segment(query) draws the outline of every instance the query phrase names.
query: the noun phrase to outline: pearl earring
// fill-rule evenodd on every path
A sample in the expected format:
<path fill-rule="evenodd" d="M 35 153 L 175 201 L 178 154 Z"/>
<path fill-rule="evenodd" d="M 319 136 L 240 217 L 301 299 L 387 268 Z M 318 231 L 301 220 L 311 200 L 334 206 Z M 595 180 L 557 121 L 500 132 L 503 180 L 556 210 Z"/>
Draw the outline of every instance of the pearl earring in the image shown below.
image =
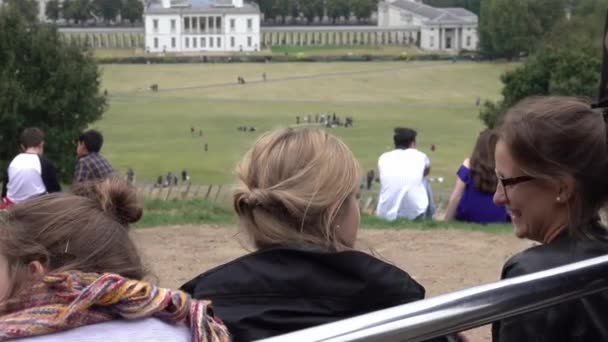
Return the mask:
<path fill-rule="evenodd" d="M 340 229 L 341 228 L 340 225 L 336 225 L 336 229 Z"/>
<path fill-rule="evenodd" d="M 561 198 L 559 196 L 556 198 L 557 202 L 560 202 L 561 200 Z"/>

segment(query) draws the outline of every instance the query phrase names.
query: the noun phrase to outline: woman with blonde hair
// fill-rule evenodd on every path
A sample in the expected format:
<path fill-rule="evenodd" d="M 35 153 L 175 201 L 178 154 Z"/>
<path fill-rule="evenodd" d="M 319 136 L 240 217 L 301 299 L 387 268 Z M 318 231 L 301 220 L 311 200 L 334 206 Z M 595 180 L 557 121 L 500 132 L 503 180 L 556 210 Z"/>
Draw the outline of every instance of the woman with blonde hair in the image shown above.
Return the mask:
<path fill-rule="evenodd" d="M 181 287 L 196 298 L 208 298 L 213 301 L 215 310 L 227 325 L 236 341 L 249 341 L 290 332 L 421 299 L 425 289 L 402 270 L 354 248 L 360 221 L 358 195 L 361 170 L 351 151 L 343 142 L 321 129 L 279 129 L 262 135 L 237 166 L 238 185 L 234 193 L 234 207 L 243 229 L 257 251 L 205 272 Z"/>
<path fill-rule="evenodd" d="M 15 339 L 40 342 L 55 341 L 229 341 L 229 336 L 225 327 L 210 311 L 210 302 L 191 299 L 187 294 L 157 287 L 143 280 L 147 274 L 134 244 L 129 235 L 129 224 L 138 221 L 143 212 L 134 190 L 126 182 L 116 179 L 107 179 L 96 183 L 81 183 L 73 189 L 74 194 L 58 193 L 40 197 L 12 206 L 4 217 L 0 217 L 0 341 Z"/>

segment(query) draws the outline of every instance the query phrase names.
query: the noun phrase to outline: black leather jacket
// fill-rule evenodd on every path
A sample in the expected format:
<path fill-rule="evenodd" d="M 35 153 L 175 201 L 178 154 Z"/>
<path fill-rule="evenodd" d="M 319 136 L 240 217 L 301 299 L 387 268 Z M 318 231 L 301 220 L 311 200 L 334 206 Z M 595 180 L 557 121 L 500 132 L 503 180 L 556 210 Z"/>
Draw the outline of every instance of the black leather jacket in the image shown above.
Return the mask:
<path fill-rule="evenodd" d="M 492 325 L 492 336 L 494 342 L 593 342 L 608 341 L 608 292 L 603 292 L 582 299 L 571 301 L 545 309 L 503 320 Z M 575 239 L 565 232 L 550 243 L 530 248 L 514 256 L 503 266 L 502 279 L 514 277 L 536 272 L 608 254 L 608 235 L 598 227 L 597 241 L 583 238 Z"/>
<path fill-rule="evenodd" d="M 183 285 L 182 289 L 198 299 L 211 299 L 215 313 L 223 320 L 236 341 L 249 341 L 273 336 L 327 323 L 377 310 L 422 299 L 425 293 L 425 289 L 402 270 L 362 252 L 355 251 L 329 252 L 316 249 L 276 247 L 255 252 L 204 273 Z"/>

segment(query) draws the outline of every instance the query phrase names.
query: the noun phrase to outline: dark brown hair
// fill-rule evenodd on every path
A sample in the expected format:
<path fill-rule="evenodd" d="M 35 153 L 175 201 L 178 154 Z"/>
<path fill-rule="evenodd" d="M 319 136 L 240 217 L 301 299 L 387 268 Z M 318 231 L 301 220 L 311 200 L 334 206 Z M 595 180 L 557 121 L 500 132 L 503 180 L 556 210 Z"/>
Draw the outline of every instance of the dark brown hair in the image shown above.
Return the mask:
<path fill-rule="evenodd" d="M 525 173 L 536 178 L 551 182 L 561 182 L 567 175 L 575 180 L 575 189 L 569 200 L 569 228 L 572 235 L 593 238 L 599 224 L 599 211 L 608 199 L 608 153 L 605 121 L 601 114 L 592 110 L 590 106 L 585 100 L 571 97 L 532 97 L 523 100 L 508 111 L 499 130 L 499 136 L 505 143 L 516 161 Z"/>
<path fill-rule="evenodd" d="M 498 137 L 495 132 L 488 130 L 484 130 L 479 135 L 470 160 L 470 167 L 475 189 L 480 192 L 487 193 L 492 193 L 496 190 L 497 182 L 495 171 L 494 151 Z"/>
<path fill-rule="evenodd" d="M 44 141 L 45 135 L 44 137 L 44 132 L 40 129 L 36 127 L 29 127 L 24 129 L 20 136 L 20 144 L 25 148 L 35 147 L 40 145 Z"/>
<path fill-rule="evenodd" d="M 80 183 L 72 190 L 73 194 L 55 193 L 35 198 L 11 207 L 4 220 L 0 220 L 0 244 L 1 250 L 8 260 L 12 279 L 12 294 L 22 288 L 27 280 L 27 267 L 31 261 L 40 261 L 48 271 L 60 272 L 70 270 L 99 273 L 107 272 L 116 273 L 132 279 L 143 279 L 147 274 L 136 248 L 129 235 L 128 224 L 138 221 L 142 214 L 142 208 L 132 187 L 122 179 L 110 178 L 102 181 Z"/>

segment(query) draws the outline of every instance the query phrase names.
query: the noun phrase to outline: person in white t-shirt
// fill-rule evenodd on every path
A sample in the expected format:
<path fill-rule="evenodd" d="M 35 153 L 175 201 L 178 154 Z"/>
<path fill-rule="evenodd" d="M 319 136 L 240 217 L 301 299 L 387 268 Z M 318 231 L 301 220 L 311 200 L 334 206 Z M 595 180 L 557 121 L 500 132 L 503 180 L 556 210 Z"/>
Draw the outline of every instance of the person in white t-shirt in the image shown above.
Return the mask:
<path fill-rule="evenodd" d="M 22 152 L 13 159 L 8 168 L 7 177 L 2 193 L 2 201 L 0 208 L 8 207 L 13 204 L 20 203 L 32 198 L 48 193 L 62 191 L 57 176 L 56 167 L 52 162 L 43 156 L 44 148 L 44 132 L 38 128 L 34 127 L 28 127 L 20 134 L 20 147 Z"/>
<path fill-rule="evenodd" d="M 378 167 L 381 186 L 376 213 L 379 217 L 389 220 L 394 220 L 398 218 L 414 219 L 432 216 L 429 210 L 432 206 L 432 199 L 425 178 L 430 173 L 430 161 L 426 154 L 416 149 L 416 139 L 417 133 L 414 129 L 397 127 L 394 131 L 394 137 L 395 149 L 381 155 L 378 161 Z"/>

